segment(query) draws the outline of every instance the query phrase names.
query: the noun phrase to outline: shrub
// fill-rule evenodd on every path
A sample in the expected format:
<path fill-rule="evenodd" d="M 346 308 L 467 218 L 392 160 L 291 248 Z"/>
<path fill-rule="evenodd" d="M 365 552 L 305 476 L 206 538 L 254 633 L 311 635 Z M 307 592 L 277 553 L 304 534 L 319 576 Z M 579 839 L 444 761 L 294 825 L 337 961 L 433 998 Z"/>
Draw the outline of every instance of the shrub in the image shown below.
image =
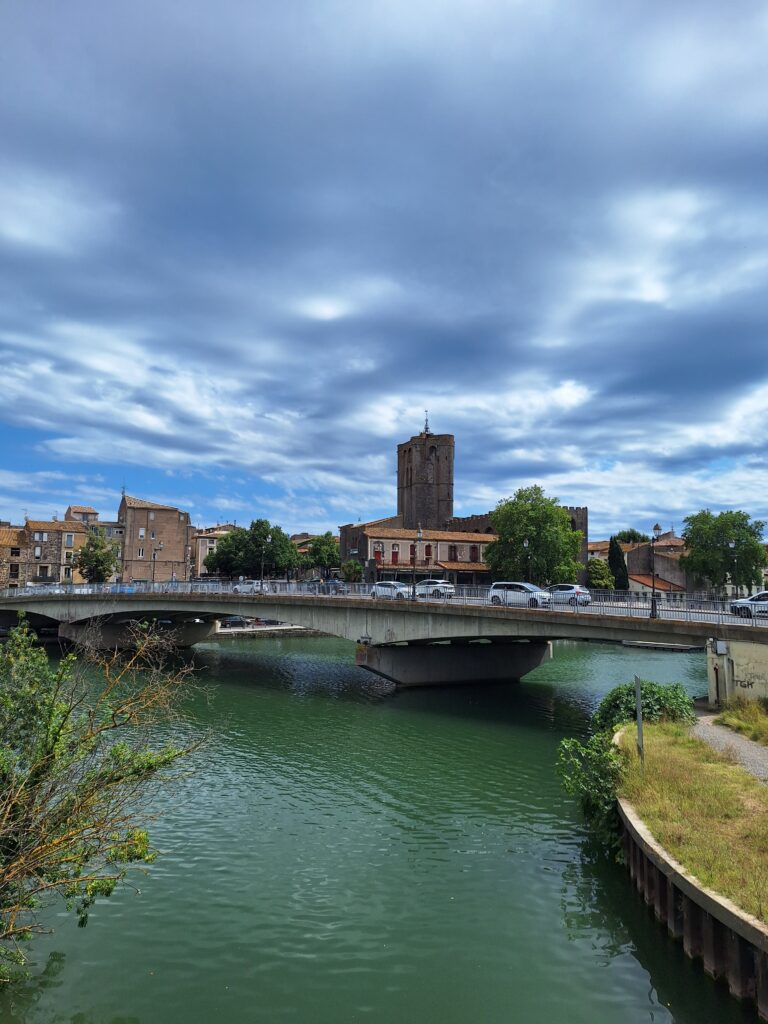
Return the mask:
<path fill-rule="evenodd" d="M 620 827 L 616 801 L 617 790 L 625 765 L 626 755 L 612 743 L 611 734 L 600 732 L 594 735 L 584 744 L 575 739 L 563 739 L 559 747 L 557 768 L 567 794 L 577 797 L 595 839 L 605 847 L 619 852 Z"/>
<path fill-rule="evenodd" d="M 679 722 L 695 722 L 694 703 L 680 683 L 664 685 L 645 680 L 641 680 L 641 702 L 644 721 L 653 722 L 664 720 Z M 636 696 L 634 683 L 627 683 L 613 688 L 602 700 L 592 719 L 592 724 L 595 731 L 614 731 L 615 727 L 636 719 Z"/>

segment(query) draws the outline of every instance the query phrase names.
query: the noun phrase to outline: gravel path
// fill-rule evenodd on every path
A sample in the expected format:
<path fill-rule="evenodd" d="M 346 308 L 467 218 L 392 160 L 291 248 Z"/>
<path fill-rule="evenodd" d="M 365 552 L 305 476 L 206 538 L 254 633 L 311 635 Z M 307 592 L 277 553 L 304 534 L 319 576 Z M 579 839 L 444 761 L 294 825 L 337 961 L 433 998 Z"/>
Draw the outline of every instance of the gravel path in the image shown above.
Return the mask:
<path fill-rule="evenodd" d="M 707 743 L 720 752 L 729 753 L 749 772 L 763 781 L 768 783 L 768 746 L 757 743 L 724 726 L 715 724 L 714 720 L 718 713 L 696 707 L 698 719 L 692 730 L 693 735 Z"/>

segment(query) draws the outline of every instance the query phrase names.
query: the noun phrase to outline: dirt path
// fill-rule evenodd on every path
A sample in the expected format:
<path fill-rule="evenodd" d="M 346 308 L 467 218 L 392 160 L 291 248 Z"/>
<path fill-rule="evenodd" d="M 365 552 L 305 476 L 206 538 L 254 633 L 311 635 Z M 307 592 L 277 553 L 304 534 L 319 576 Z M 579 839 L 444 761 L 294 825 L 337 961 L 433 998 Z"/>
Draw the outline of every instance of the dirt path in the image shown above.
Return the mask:
<path fill-rule="evenodd" d="M 716 724 L 714 720 L 718 713 L 706 708 L 696 707 L 698 719 L 692 730 L 693 735 L 707 743 L 718 751 L 731 754 L 740 765 L 764 782 L 768 782 L 768 747 L 751 740 L 740 734 L 724 726 Z"/>

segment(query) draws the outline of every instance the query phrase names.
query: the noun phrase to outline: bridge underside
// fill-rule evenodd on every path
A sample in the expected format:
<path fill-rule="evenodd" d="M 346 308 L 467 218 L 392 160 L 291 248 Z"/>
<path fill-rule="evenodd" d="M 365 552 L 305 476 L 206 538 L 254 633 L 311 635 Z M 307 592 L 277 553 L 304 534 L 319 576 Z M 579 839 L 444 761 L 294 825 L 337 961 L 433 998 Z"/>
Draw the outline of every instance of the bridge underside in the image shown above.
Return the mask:
<path fill-rule="evenodd" d="M 498 681 L 518 681 L 525 675 L 552 657 L 552 647 L 549 641 L 526 641 L 497 639 L 493 640 L 461 641 L 427 644 L 386 645 L 382 646 L 358 644 L 356 661 L 359 666 L 393 681 L 401 686 L 417 686 Z"/>

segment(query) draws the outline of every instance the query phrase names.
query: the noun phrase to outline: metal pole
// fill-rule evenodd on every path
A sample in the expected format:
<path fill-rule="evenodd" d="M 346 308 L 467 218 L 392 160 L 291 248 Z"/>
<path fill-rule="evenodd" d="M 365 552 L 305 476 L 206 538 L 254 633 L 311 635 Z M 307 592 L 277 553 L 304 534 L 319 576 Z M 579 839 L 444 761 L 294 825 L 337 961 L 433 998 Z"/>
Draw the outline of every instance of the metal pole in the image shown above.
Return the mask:
<path fill-rule="evenodd" d="M 643 725 L 642 709 L 641 682 L 639 676 L 635 675 L 634 680 L 635 685 L 636 703 L 637 735 L 637 750 L 641 763 L 644 767 L 644 748 Z"/>

